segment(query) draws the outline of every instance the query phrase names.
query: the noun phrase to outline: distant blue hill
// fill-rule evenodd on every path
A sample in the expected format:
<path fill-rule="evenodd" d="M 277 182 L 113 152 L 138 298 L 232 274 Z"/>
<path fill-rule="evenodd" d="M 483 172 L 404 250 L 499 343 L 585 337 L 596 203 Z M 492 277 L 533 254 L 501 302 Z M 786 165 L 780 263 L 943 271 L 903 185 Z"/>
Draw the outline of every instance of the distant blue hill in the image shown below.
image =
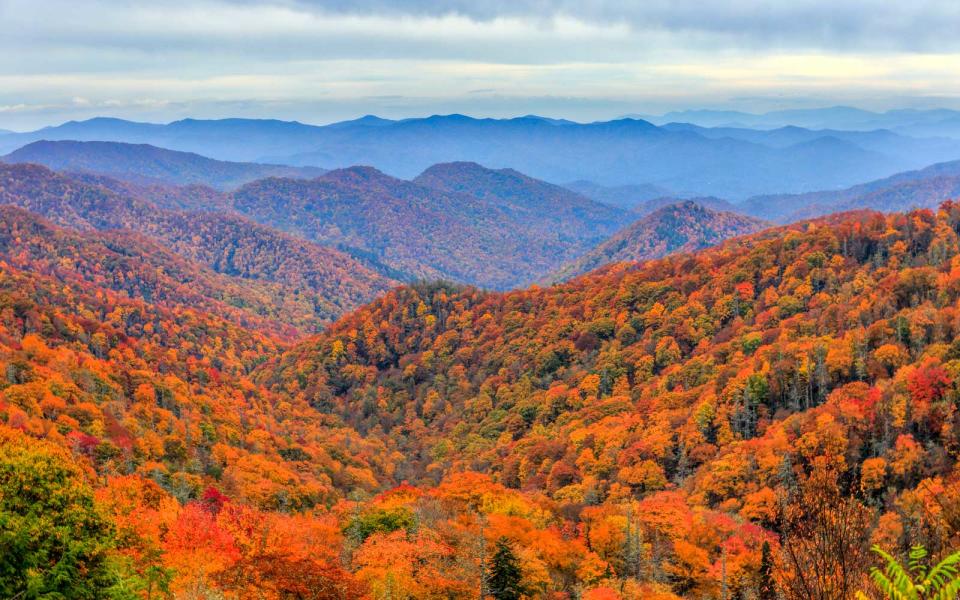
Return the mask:
<path fill-rule="evenodd" d="M 670 112 L 660 116 L 642 115 L 643 118 L 659 125 L 670 123 L 687 123 L 710 128 L 723 127 L 761 129 L 774 129 L 789 126 L 811 129 L 836 129 L 848 131 L 870 131 L 880 129 L 887 129 L 899 134 L 918 137 L 945 137 L 960 138 L 960 112 L 948 109 L 899 109 L 882 112 L 873 112 L 851 107 L 837 106 L 824 108 L 779 110 L 759 114 L 725 110 L 690 110 Z"/>
<path fill-rule="evenodd" d="M 37 131 L 0 135 L 0 152 L 8 152 L 36 140 L 97 140 L 142 144 L 198 154 L 223 161 L 271 163 L 305 167 L 337 168 L 369 164 L 393 176 L 410 179 L 436 162 L 473 161 L 495 168 L 512 168 L 537 178 L 559 183 L 582 180 L 609 187 L 644 184 L 667 190 L 676 197 L 711 196 L 740 199 L 759 194 L 792 193 L 841 188 L 937 162 L 960 158 L 960 142 L 941 139 L 914 139 L 892 131 L 853 132 L 839 129 L 816 131 L 795 126 L 765 132 L 741 128 L 710 129 L 680 124 L 657 125 L 643 119 L 622 119 L 584 124 L 532 115 L 509 119 L 478 119 L 463 115 L 438 115 L 392 121 L 373 116 L 322 126 L 287 121 L 243 119 L 198 120 L 186 119 L 166 124 L 140 123 L 108 118 L 75 121 Z"/>
<path fill-rule="evenodd" d="M 235 188 L 254 180 L 269 177 L 314 178 L 326 172 L 319 168 L 222 161 L 205 157 L 195 153 L 175 151 L 144 144 L 109 142 L 48 141 L 44 140 L 31 143 L 1 158 L 0 162 L 11 164 L 24 163 L 40 164 L 59 171 L 102 174 L 138 183 L 156 183 L 178 185 L 203 184 L 220 190 Z"/>
<path fill-rule="evenodd" d="M 771 221 L 787 223 L 832 213 L 860 209 L 869 209 L 887 212 L 904 212 L 917 208 L 935 208 L 944 201 L 960 197 L 960 160 L 934 164 L 921 170 L 901 172 L 889 177 L 860 184 L 843 189 L 793 194 L 762 195 L 750 198 L 736 205 L 735 210 Z"/>

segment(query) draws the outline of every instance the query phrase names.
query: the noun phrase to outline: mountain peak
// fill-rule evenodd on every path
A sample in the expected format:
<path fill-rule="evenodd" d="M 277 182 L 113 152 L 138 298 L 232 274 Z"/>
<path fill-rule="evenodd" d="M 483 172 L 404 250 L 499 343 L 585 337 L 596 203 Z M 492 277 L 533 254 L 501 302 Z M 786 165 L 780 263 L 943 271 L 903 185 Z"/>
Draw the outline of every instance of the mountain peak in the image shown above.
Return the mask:
<path fill-rule="evenodd" d="M 349 167 L 331 170 L 321 177 L 322 180 L 331 181 L 353 185 L 368 185 L 376 182 L 380 183 L 401 181 L 384 173 L 375 167 L 364 165 L 358 165 Z"/>
<path fill-rule="evenodd" d="M 442 174 L 447 175 L 456 174 L 479 173 L 484 173 L 494 171 L 474 161 L 452 161 L 450 162 L 438 163 L 431 166 L 422 172 L 418 178 L 426 176 L 432 176 Z"/>
<path fill-rule="evenodd" d="M 591 251 L 567 265 L 552 280 L 563 280 L 585 273 L 610 263 L 630 261 L 643 261 L 662 257 L 672 253 L 694 251 L 719 243 L 725 239 L 759 231 L 769 226 L 767 222 L 740 214 L 711 209 L 693 200 L 683 200 L 661 207 L 640 219 L 599 245 Z"/>

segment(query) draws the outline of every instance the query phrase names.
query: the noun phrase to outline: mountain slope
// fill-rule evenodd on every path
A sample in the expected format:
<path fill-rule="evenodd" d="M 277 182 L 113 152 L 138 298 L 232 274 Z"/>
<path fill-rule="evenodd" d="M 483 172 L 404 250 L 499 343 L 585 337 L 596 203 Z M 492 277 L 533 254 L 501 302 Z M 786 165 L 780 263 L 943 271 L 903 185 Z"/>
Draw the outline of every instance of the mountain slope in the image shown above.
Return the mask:
<path fill-rule="evenodd" d="M 563 280 L 591 271 L 609 263 L 629 261 L 642 261 L 660 257 L 676 252 L 690 252 L 716 244 L 726 239 L 755 232 L 768 227 L 767 223 L 758 219 L 728 212 L 718 212 L 691 201 L 687 201 L 661 208 L 637 221 L 564 267 L 551 277 L 552 280 Z"/>
<path fill-rule="evenodd" d="M 488 169 L 474 162 L 435 164 L 412 181 L 423 186 L 477 197 L 489 205 L 504 210 L 512 221 L 525 228 L 534 228 L 539 236 L 560 235 L 560 239 L 575 246 L 571 251 L 576 252 L 586 243 L 602 238 L 620 228 L 629 218 L 623 211 L 597 202 L 562 187 L 532 178 L 511 169 Z"/>
<path fill-rule="evenodd" d="M 519 515 L 500 531 L 532 531 L 534 515 L 508 495 L 511 489 L 530 498 L 546 496 L 566 519 L 570 551 L 579 557 L 577 530 L 614 576 L 605 584 L 616 590 L 633 581 L 663 583 L 662 597 L 720 597 L 721 580 L 742 596 L 754 595 L 763 552 L 784 558 L 780 573 L 786 578 L 809 563 L 791 561 L 823 535 L 833 534 L 832 517 L 842 515 L 853 544 L 878 540 L 901 553 L 919 536 L 952 549 L 959 533 L 935 508 L 941 500 L 957 507 L 960 477 L 954 439 L 960 429 L 956 401 L 960 396 L 957 261 L 960 257 L 960 206 L 947 203 L 942 211 L 889 215 L 864 212 L 762 232 L 695 253 L 603 270 L 557 286 L 496 293 L 436 284 L 399 288 L 258 370 L 257 381 L 340 416 L 361 433 L 380 437 L 397 456 L 396 477 L 445 493 L 457 493 L 497 524 L 505 513 Z M 564 590 L 564 581 L 585 581 L 581 570 L 563 580 L 563 563 L 548 563 L 554 551 L 536 537 L 511 532 L 522 553 L 550 564 L 544 590 Z M 865 577 L 871 562 L 819 554 L 808 558 L 853 578 Z M 633 530 L 646 547 L 636 569 L 628 543 Z M 928 523 L 908 535 L 903 523 Z M 656 572 L 677 573 L 676 579 L 657 579 Z M 429 531 L 444 536 L 442 522 Z M 487 493 L 489 477 L 500 487 Z M 425 505 L 409 500 L 409 511 Z"/>
<path fill-rule="evenodd" d="M 198 154 L 169 150 L 145 144 L 133 144 L 97 141 L 44 141 L 31 143 L 4 156 L 0 160 L 9 164 L 26 163 L 41 164 L 57 171 L 91 172 L 137 183 L 159 183 L 177 185 L 201 184 L 220 189 L 234 188 L 254 180 L 270 176 L 312 178 L 325 173 L 323 169 L 312 167 L 298 168 L 276 165 L 219 161 Z"/>
<path fill-rule="evenodd" d="M 35 214 L 13 206 L 0 206 L 0 255 L 11 266 L 40 275 L 45 275 L 69 285 L 94 287 L 112 291 L 162 307 L 186 306 L 219 316 L 241 327 L 282 338 L 292 338 L 296 331 L 289 325 L 291 311 L 276 299 L 281 296 L 274 285 L 263 282 L 238 280 L 187 260 L 146 237 L 129 231 L 81 232 L 57 227 Z"/>
<path fill-rule="evenodd" d="M 257 285 L 230 284 L 227 277 L 197 269 L 142 237 L 128 232 L 80 233 L 61 229 L 21 209 L 0 206 L 0 334 L 0 362 L 7 372 L 0 401 L 0 423 L 71 449 L 75 460 L 125 486 L 140 477 L 160 494 L 176 494 L 184 501 L 200 497 L 202 480 L 223 476 L 231 494 L 252 504 L 275 508 L 312 506 L 352 488 L 369 490 L 378 453 L 369 452 L 370 463 L 356 454 L 345 460 L 365 476 L 352 482 L 342 471 L 344 464 L 325 459 L 349 432 L 305 404 L 281 403 L 277 397 L 251 383 L 247 375 L 256 364 L 286 347 L 278 333 L 252 317 L 245 325 L 233 317 L 252 308 L 230 306 L 259 292 Z M 282 450 L 300 448 L 299 458 L 282 458 Z M 245 443 L 242 437 L 257 431 L 256 444 Z M 233 299 L 214 297 L 232 286 Z M 264 476 L 267 463 L 276 481 Z M 356 444 L 366 445 L 352 432 Z"/>
<path fill-rule="evenodd" d="M 83 230 L 128 229 L 145 234 L 181 255 L 229 276 L 275 283 L 273 302 L 285 312 L 287 322 L 302 330 L 315 331 L 327 322 L 388 289 L 394 282 L 365 267 L 343 253 L 281 233 L 235 214 L 163 210 L 148 202 L 112 192 L 106 188 L 78 181 L 36 165 L 0 165 L 0 203 L 18 206 L 45 217 L 61 226 Z"/>
<path fill-rule="evenodd" d="M 602 234 L 614 231 L 618 212 L 570 194 L 540 197 L 538 207 L 522 207 L 515 198 L 509 200 L 485 198 L 429 187 L 390 177 L 368 166 L 333 171 L 315 180 L 266 179 L 246 185 L 233 195 L 233 209 L 265 224 L 323 244 L 335 245 L 387 273 L 410 278 L 446 278 L 494 288 L 505 288 L 534 281 L 592 245 Z M 567 224 L 558 225 L 553 209 L 577 217 Z M 541 185 L 552 192 L 556 187 L 521 179 L 531 186 Z"/>
<path fill-rule="evenodd" d="M 0 517 L 35 556 L 33 540 L 71 544 L 94 529 L 103 558 L 126 592 L 157 589 L 176 597 L 349 598 L 389 597 L 472 599 L 489 579 L 487 565 L 506 564 L 530 597 L 647 600 L 762 598 L 774 585 L 790 600 L 809 600 L 809 589 L 788 587 L 802 574 L 820 584 L 862 588 L 874 563 L 866 546 L 875 542 L 899 557 L 919 543 L 947 554 L 960 542 L 960 448 L 960 205 L 946 202 L 940 210 L 888 215 L 862 211 L 768 230 L 703 250 L 594 272 L 564 284 L 498 293 L 444 284 L 398 287 L 292 348 L 274 334 L 238 325 L 213 295 L 227 276 L 179 270 L 186 261 L 129 232 L 65 231 L 17 208 L 0 208 L 0 474 Z M 32 167 L 37 194 L 64 192 L 48 169 Z M 43 515 L 22 500 L 43 497 Z M 61 527 L 63 512 L 84 527 Z M 837 539 L 834 553 L 822 551 L 824 539 Z"/>

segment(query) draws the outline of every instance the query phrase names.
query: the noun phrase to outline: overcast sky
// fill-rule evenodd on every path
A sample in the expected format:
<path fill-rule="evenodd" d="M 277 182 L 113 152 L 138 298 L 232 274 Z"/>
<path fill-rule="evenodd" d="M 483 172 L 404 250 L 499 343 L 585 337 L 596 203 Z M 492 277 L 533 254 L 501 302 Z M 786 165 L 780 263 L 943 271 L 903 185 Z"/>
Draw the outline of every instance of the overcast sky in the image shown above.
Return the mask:
<path fill-rule="evenodd" d="M 323 0 L 0 0 L 0 128 L 24 129 L 102 114 L 149 121 L 233 116 L 282 118 L 321 123 L 373 113 L 391 118 L 457 112 L 481 116 L 512 116 L 532 113 L 583 120 L 610 118 L 627 113 L 655 114 L 682 108 L 732 108 L 752 111 L 847 104 L 874 109 L 898 107 L 960 107 L 960 0 L 642 0 L 457 0 L 453 1 Z"/>

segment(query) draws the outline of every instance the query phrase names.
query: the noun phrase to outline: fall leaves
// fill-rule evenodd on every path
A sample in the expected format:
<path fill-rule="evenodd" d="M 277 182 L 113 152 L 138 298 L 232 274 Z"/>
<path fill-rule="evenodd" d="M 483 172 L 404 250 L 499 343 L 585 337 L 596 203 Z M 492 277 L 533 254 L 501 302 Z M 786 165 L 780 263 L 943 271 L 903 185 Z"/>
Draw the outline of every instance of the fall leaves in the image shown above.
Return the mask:
<path fill-rule="evenodd" d="M 104 524 L 100 556 L 130 593 L 140 597 L 397 598 L 541 597 L 546 598 L 769 598 L 770 589 L 791 598 L 851 596 L 874 559 L 864 550 L 875 542 L 896 554 L 919 542 L 939 558 L 960 542 L 960 412 L 960 285 L 960 208 L 949 202 L 938 211 L 886 216 L 869 213 L 766 232 L 693 255 L 680 255 L 636 267 L 615 266 L 559 286 L 498 294 L 450 284 L 419 284 L 398 289 L 335 323 L 329 331 L 292 346 L 282 336 L 178 291 L 175 282 L 122 252 L 64 259 L 25 221 L 11 230 L 0 274 L 0 412 L 8 464 L 68 464 L 42 473 L 67 482 L 64 505 Z M 88 238 L 59 235 L 64 247 L 82 247 Z"/>

